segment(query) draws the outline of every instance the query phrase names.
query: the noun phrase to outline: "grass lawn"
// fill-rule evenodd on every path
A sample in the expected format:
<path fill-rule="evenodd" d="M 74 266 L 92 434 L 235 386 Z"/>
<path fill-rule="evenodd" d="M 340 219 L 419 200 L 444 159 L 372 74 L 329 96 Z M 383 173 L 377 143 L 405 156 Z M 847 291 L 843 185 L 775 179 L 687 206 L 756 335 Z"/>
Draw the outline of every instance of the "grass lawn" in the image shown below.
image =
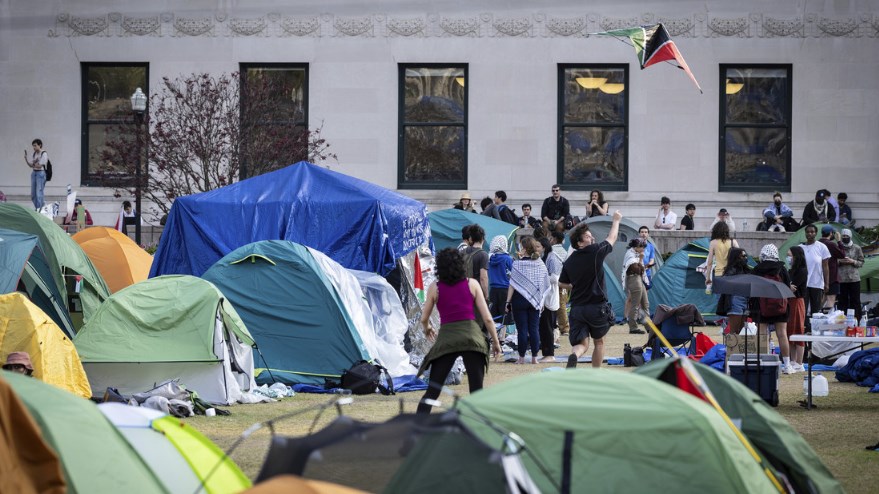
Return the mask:
<path fill-rule="evenodd" d="M 866 388 L 836 381 L 832 373 L 824 373 L 830 384 L 830 396 L 815 399 L 818 409 L 807 411 L 796 403 L 803 398 L 803 374 L 782 375 L 780 383 L 780 403 L 777 410 L 809 443 L 849 493 L 876 493 L 874 474 L 879 471 L 879 452 L 865 450 L 866 446 L 879 442 L 879 394 L 868 393 Z M 303 411 L 300 415 L 280 421 L 275 427 L 276 432 L 295 436 L 307 434 L 310 429 L 318 430 L 330 422 L 337 414 L 335 407 L 329 407 L 321 414 L 314 408 L 339 397 L 334 395 L 300 394 L 276 403 L 230 407 L 231 415 L 227 417 L 194 417 L 187 421 L 224 448 L 229 448 L 248 426 L 285 414 Z M 379 422 L 396 415 L 402 408 L 413 413 L 422 393 L 418 392 L 388 397 L 379 395 L 355 396 L 353 403 L 343 408 L 344 413 L 356 419 Z M 270 432 L 263 428 L 241 443 L 232 454 L 233 458 L 252 479 L 257 475 L 269 443 Z M 485 387 L 528 373 L 537 372 L 552 365 L 564 367 L 564 363 L 553 364 L 517 365 L 493 361 L 486 377 Z M 643 345 L 647 335 L 629 335 L 625 326 L 614 326 L 606 338 L 606 356 L 621 357 L 624 343 Z M 568 341 L 563 341 L 555 355 L 567 356 L 571 350 Z M 705 327 L 703 331 L 717 341 L 718 327 Z M 451 388 L 463 396 L 468 392 L 466 382 Z M 628 373 L 631 369 L 611 365 L 614 370 Z M 449 404 L 450 397 L 443 395 L 440 399 Z M 588 368 L 588 364 L 580 363 L 579 368 Z"/>

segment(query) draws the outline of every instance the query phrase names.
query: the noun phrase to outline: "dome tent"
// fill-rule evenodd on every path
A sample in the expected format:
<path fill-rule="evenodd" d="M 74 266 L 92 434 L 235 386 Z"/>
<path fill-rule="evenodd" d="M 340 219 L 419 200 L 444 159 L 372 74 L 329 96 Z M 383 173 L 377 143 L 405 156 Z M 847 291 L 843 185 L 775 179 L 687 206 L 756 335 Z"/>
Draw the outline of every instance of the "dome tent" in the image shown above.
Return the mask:
<path fill-rule="evenodd" d="M 253 388 L 253 339 L 232 305 L 212 283 L 192 276 L 163 276 L 132 285 L 112 295 L 75 337 L 74 342 L 90 381 L 93 393 L 100 397 L 108 387 L 114 387 L 124 394 L 142 392 L 153 388 L 156 383 L 179 378 L 182 384 L 208 402 L 220 404 L 236 403 L 243 392 Z"/>
<path fill-rule="evenodd" d="M 359 361 L 377 359 L 395 376 L 414 374 L 402 345 L 377 336 L 369 306 L 364 300 L 360 284 L 355 276 L 320 252 L 289 241 L 271 240 L 252 243 L 235 250 L 220 260 L 203 275 L 205 279 L 217 285 L 236 309 L 259 345 L 270 372 L 261 371 L 256 379 L 261 384 L 275 381 L 289 384 L 310 384 L 323 385 L 325 378 L 338 379 L 343 372 Z"/>
<path fill-rule="evenodd" d="M 105 280 L 112 294 L 130 285 L 147 279 L 153 257 L 126 235 L 112 228 L 104 227 L 90 227 L 71 236 L 81 247 Z"/>

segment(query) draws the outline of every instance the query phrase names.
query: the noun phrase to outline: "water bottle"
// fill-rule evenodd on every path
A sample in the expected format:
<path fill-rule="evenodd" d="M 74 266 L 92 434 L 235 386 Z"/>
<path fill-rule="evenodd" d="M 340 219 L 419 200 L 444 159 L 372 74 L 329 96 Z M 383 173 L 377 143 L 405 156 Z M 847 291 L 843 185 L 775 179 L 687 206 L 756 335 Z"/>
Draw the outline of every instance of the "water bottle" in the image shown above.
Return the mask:
<path fill-rule="evenodd" d="M 707 284 L 705 290 L 705 294 L 707 295 L 711 295 L 712 293 L 712 284 Z"/>
<path fill-rule="evenodd" d="M 807 374 L 806 376 L 805 374 L 803 377 L 803 392 L 805 396 L 808 396 L 808 387 L 809 383 Z"/>
<path fill-rule="evenodd" d="M 855 327 L 857 321 L 855 319 L 854 313 L 854 309 L 848 309 L 846 315 L 846 326 L 849 327 Z"/>
<path fill-rule="evenodd" d="M 813 396 L 819 397 L 823 397 L 829 395 L 829 387 L 827 379 L 819 372 L 813 377 L 813 381 L 812 385 L 813 389 Z"/>
<path fill-rule="evenodd" d="M 866 328 L 867 326 L 867 317 L 866 312 L 865 310 L 862 314 L 860 321 L 858 325 L 859 327 L 863 327 Z"/>

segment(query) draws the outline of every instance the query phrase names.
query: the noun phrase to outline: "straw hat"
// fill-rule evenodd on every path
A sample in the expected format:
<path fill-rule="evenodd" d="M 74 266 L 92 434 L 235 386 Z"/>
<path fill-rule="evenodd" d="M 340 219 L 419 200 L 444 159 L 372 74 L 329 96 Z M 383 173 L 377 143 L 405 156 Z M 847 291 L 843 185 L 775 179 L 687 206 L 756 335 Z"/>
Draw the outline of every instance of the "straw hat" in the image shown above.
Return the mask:
<path fill-rule="evenodd" d="M 463 192 L 460 199 L 462 200 L 466 199 L 468 200 L 472 200 L 469 192 Z"/>

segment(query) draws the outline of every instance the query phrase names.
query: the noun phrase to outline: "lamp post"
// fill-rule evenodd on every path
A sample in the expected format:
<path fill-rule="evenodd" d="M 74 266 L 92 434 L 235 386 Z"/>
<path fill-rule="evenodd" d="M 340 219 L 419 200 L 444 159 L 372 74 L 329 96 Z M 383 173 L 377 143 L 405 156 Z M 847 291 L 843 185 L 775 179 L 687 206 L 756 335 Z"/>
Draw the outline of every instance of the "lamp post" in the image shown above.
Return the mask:
<path fill-rule="evenodd" d="M 142 148 L 142 125 L 146 108 L 147 98 L 141 88 L 137 88 L 130 98 L 132 110 L 134 114 L 137 127 L 137 136 L 136 140 L 137 146 L 136 152 L 137 156 L 135 174 L 135 242 L 141 246 L 141 170 Z"/>

